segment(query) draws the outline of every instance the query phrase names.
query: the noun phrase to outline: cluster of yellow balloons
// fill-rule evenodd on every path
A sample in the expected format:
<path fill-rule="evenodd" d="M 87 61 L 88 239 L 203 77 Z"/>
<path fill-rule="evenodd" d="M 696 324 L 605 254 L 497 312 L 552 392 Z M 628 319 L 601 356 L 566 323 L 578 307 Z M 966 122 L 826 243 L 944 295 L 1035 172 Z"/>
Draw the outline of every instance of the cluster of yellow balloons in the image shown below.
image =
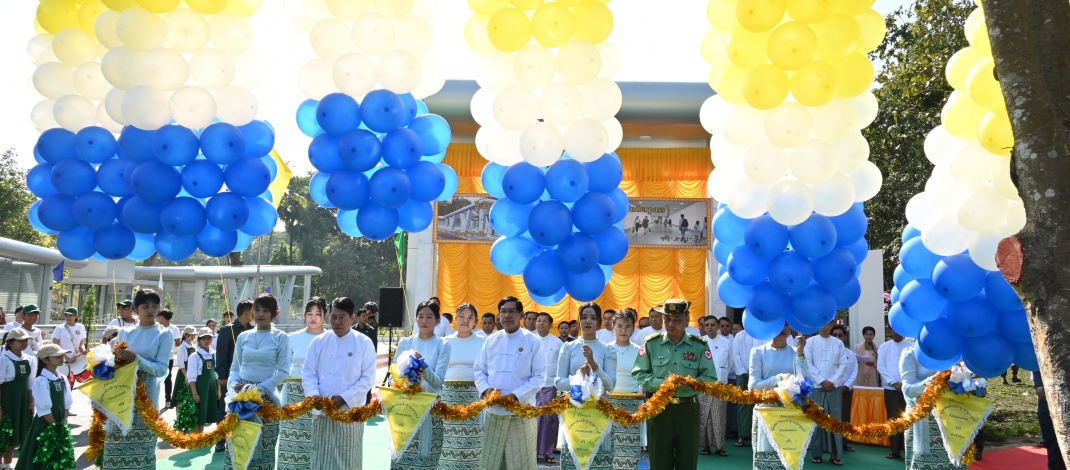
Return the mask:
<path fill-rule="evenodd" d="M 868 90 L 874 78 L 874 67 L 866 55 L 883 41 L 886 29 L 883 17 L 871 8 L 873 0 L 712 0 L 708 3 L 707 14 L 713 27 L 705 36 L 701 45 L 702 56 L 713 66 L 709 78 L 710 85 L 730 104 L 746 103 L 755 108 L 765 110 L 774 108 L 790 96 L 799 103 L 811 107 L 823 106 L 834 98 L 852 98 Z"/>
<path fill-rule="evenodd" d="M 106 9 L 121 11 L 137 6 L 154 13 L 167 13 L 177 8 L 182 4 L 196 12 L 205 15 L 213 15 L 225 11 L 237 13 L 247 17 L 252 16 L 261 8 L 262 0 L 57 0 L 40 0 L 35 23 L 39 33 L 45 32 L 55 34 L 67 28 L 80 28 L 93 36 L 97 17 Z"/>
<path fill-rule="evenodd" d="M 606 40 L 613 29 L 613 16 L 605 1 L 593 0 L 561 0 L 555 1 L 533 0 L 468 0 L 469 6 L 475 13 L 466 27 L 465 36 L 470 47 L 478 53 L 484 53 L 492 48 L 504 52 L 516 52 L 528 45 L 533 38 L 539 44 L 548 48 L 559 48 L 573 40 L 581 40 L 596 44 Z"/>

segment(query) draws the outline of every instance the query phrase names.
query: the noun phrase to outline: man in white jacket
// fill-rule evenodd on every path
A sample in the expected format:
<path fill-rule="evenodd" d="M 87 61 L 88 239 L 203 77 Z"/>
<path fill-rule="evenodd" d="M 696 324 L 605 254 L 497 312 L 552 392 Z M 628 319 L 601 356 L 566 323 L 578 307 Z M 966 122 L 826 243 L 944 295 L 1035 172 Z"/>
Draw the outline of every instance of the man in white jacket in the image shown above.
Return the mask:
<path fill-rule="evenodd" d="M 727 403 L 720 399 L 703 393 L 699 398 L 702 419 L 700 423 L 700 454 L 705 455 L 715 452 L 720 456 L 728 456 L 724 445 L 726 436 L 727 424 Z M 712 356 L 716 372 L 717 382 L 727 383 L 730 371 L 734 369 L 734 364 L 731 355 L 731 343 L 728 338 L 720 333 L 719 319 L 715 316 L 708 316 L 702 319 L 703 331 L 707 334 L 703 337 Z"/>
<path fill-rule="evenodd" d="M 847 350 L 840 339 L 831 337 L 832 322 L 821 328 L 819 335 L 810 338 L 806 343 L 804 350 L 807 362 L 807 369 L 809 377 L 814 383 L 812 398 L 815 404 L 822 407 L 832 418 L 842 419 L 842 393 L 839 389 L 846 379 L 848 363 L 846 356 Z M 831 455 L 830 461 L 835 465 L 841 465 L 843 453 L 843 437 L 828 431 L 820 429 L 816 431 L 810 442 L 811 463 L 822 463 L 824 450 L 828 450 Z"/>

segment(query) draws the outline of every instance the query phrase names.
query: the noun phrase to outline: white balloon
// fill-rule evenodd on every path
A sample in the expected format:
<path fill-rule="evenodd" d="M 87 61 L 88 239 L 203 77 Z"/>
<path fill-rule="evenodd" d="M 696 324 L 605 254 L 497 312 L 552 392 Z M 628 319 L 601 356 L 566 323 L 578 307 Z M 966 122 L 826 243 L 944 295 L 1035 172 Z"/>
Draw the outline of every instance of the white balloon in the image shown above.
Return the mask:
<path fill-rule="evenodd" d="M 332 18 L 327 18 L 315 23 L 310 32 L 310 42 L 314 52 L 321 58 L 329 60 L 335 60 L 344 55 L 352 52 L 354 48 L 354 39 L 353 31 L 348 24 L 340 20 Z"/>
<path fill-rule="evenodd" d="M 755 109 L 747 105 L 735 105 L 725 121 L 723 132 L 724 137 L 731 143 L 738 146 L 748 146 L 753 144 L 764 136 L 764 120 L 766 112 Z"/>
<path fill-rule="evenodd" d="M 810 109 L 813 119 L 813 133 L 818 138 L 826 140 L 837 140 L 850 130 L 859 128 L 856 122 L 854 107 L 846 99 L 836 98 L 824 105 Z"/>
<path fill-rule="evenodd" d="M 842 174 L 835 174 L 822 183 L 810 186 L 814 199 L 814 211 L 819 214 L 831 217 L 841 215 L 851 208 L 855 200 L 856 190 L 850 179 Z"/>
<path fill-rule="evenodd" d="M 711 173 L 708 179 L 707 186 L 708 193 L 715 199 L 727 201 L 731 196 L 737 180 L 739 179 L 736 172 L 722 168 L 715 168 Z"/>
<path fill-rule="evenodd" d="M 253 89 L 263 86 L 266 82 L 266 78 L 272 75 L 273 71 L 268 65 L 268 60 L 265 59 L 264 53 L 254 49 L 238 54 L 231 55 L 234 63 L 236 72 L 233 85 L 242 86 L 246 88 Z"/>
<path fill-rule="evenodd" d="M 344 93 L 354 97 L 361 97 L 373 90 L 378 79 L 378 74 L 374 62 L 362 53 L 351 53 L 338 58 L 333 65 L 332 75 L 335 86 Z"/>
<path fill-rule="evenodd" d="M 568 83 L 556 82 L 544 88 L 539 97 L 539 112 L 542 118 L 548 123 L 559 126 L 569 126 L 579 118 L 583 105 L 583 96 L 578 88 Z"/>
<path fill-rule="evenodd" d="M 154 48 L 163 46 L 164 42 L 163 22 L 161 17 L 140 7 L 136 6 L 122 11 L 116 20 L 115 29 L 117 37 L 123 44 L 136 50 L 144 52 Z"/>
<path fill-rule="evenodd" d="M 434 15 L 437 8 L 437 0 L 414 0 L 411 12 L 410 10 L 410 15 L 417 16 L 426 20 L 430 20 Z"/>
<path fill-rule="evenodd" d="M 532 89 L 542 88 L 550 84 L 555 74 L 555 58 L 548 48 L 540 45 L 531 44 L 518 51 L 513 61 L 513 73 L 520 84 Z"/>
<path fill-rule="evenodd" d="M 198 129 L 209 126 L 217 115 L 217 107 L 215 99 L 210 92 L 199 86 L 186 86 L 175 91 L 172 95 L 169 103 L 172 116 L 180 125 L 193 129 Z"/>
<path fill-rule="evenodd" d="M 414 0 L 372 0 L 372 3 L 375 10 L 390 18 L 399 18 L 408 14 L 413 8 L 414 4 Z"/>
<path fill-rule="evenodd" d="M 601 59 L 601 67 L 598 76 L 602 78 L 612 79 L 618 70 L 620 65 L 620 60 L 619 51 L 609 41 L 605 41 L 596 45 Z"/>
<path fill-rule="evenodd" d="M 97 122 L 97 109 L 93 102 L 86 98 L 79 95 L 67 95 L 57 100 L 54 105 L 53 114 L 57 123 L 65 129 L 73 132 L 77 132 L 87 127 L 94 126 Z"/>
<path fill-rule="evenodd" d="M 495 98 L 493 108 L 495 121 L 502 127 L 509 130 L 521 131 L 535 121 L 538 108 L 535 96 L 530 90 L 518 85 L 514 85 L 500 91 Z"/>
<path fill-rule="evenodd" d="M 430 24 L 423 18 L 417 16 L 409 15 L 399 19 L 394 22 L 395 35 L 395 41 L 394 48 L 409 52 L 418 57 L 422 56 L 428 52 L 432 46 L 433 38 L 432 30 Z"/>
<path fill-rule="evenodd" d="M 857 169 L 847 175 L 854 185 L 855 195 L 853 202 L 863 202 L 872 198 L 878 193 L 882 183 L 883 177 L 878 167 L 872 162 L 866 161 Z"/>
<path fill-rule="evenodd" d="M 946 162 L 950 155 L 957 145 L 961 145 L 962 141 L 948 132 L 943 125 L 939 125 L 929 132 L 924 142 L 924 153 L 929 161 L 938 166 Z"/>
<path fill-rule="evenodd" d="M 1017 200 L 1012 200 L 1006 209 L 1005 236 L 1011 236 L 1021 231 L 1025 226 L 1027 218 L 1023 202 L 1019 199 Z"/>
<path fill-rule="evenodd" d="M 524 160 L 533 165 L 540 167 L 548 166 L 558 160 L 562 155 L 564 143 L 563 138 L 557 128 L 550 124 L 543 122 L 538 122 L 529 126 L 521 132 L 519 143 L 520 151 Z"/>
<path fill-rule="evenodd" d="M 981 232 L 973 235 L 968 248 L 971 259 L 981 268 L 991 271 L 999 271 L 996 261 L 996 255 L 999 243 L 1003 237 L 999 233 L 993 232 Z"/>
<path fill-rule="evenodd" d="M 468 21 L 465 26 L 464 36 L 466 39 L 466 43 L 472 51 L 481 56 L 496 50 L 490 41 L 487 31 L 488 27 L 488 17 L 484 15 L 473 15 Z"/>
<path fill-rule="evenodd" d="M 258 104 L 255 95 L 249 90 L 243 87 L 235 86 L 231 86 L 215 92 L 214 97 L 217 104 L 217 115 L 220 120 L 237 126 L 241 126 L 249 123 L 256 117 L 258 110 Z"/>
<path fill-rule="evenodd" d="M 966 191 L 967 187 L 958 182 L 951 176 L 946 168 L 942 167 L 935 167 L 925 186 L 925 191 L 932 206 L 943 214 L 955 214 L 955 203 L 959 195 Z"/>
<path fill-rule="evenodd" d="M 564 149 L 574 159 L 581 162 L 592 162 L 603 155 L 608 146 L 608 135 L 605 128 L 598 121 L 587 118 L 583 118 L 570 125 L 564 136 Z"/>
<path fill-rule="evenodd" d="M 621 123 L 616 118 L 612 117 L 600 122 L 605 129 L 607 134 L 607 146 L 605 153 L 615 152 L 621 145 L 623 141 L 623 129 Z"/>
<path fill-rule="evenodd" d="M 936 216 L 937 212 L 929 201 L 929 196 L 924 191 L 913 196 L 908 202 L 905 209 L 905 213 L 908 223 L 916 228 L 924 227 L 930 219 Z"/>
<path fill-rule="evenodd" d="M 361 15 L 369 11 L 371 4 L 371 0 L 326 0 L 326 8 L 337 18 L 344 21 L 352 21 L 356 19 Z"/>
<path fill-rule="evenodd" d="M 412 90 L 411 94 L 417 99 L 422 99 L 435 94 L 444 87 L 446 79 L 443 65 L 438 59 L 425 55 L 421 61 L 421 67 L 422 75 L 416 88 Z"/>
<path fill-rule="evenodd" d="M 146 85 L 161 91 L 173 91 L 185 85 L 190 75 L 189 65 L 181 53 L 174 50 L 160 47 L 145 52 L 140 59 L 140 66 L 144 74 Z"/>
<path fill-rule="evenodd" d="M 742 167 L 744 172 L 749 179 L 759 184 L 772 184 L 786 175 L 788 167 L 788 154 L 785 149 L 763 140 L 747 148 L 743 156 Z"/>
<path fill-rule="evenodd" d="M 1000 161 L 1006 161 L 1006 157 L 997 156 L 988 152 L 975 140 L 965 141 L 955 150 L 946 161 L 948 171 L 953 178 L 964 185 L 969 186 L 981 185 L 991 180 L 992 168 Z"/>
<path fill-rule="evenodd" d="M 43 132 L 60 126 L 57 122 L 53 114 L 53 109 L 55 104 L 55 100 L 44 100 L 37 103 L 32 109 L 30 115 L 31 121 L 38 132 Z"/>
<path fill-rule="evenodd" d="M 224 88 L 232 84 L 236 74 L 234 63 L 229 55 L 216 49 L 205 49 L 193 55 L 190 61 L 190 72 L 193 79 L 196 84 L 211 90 L 216 90 Z"/>
<path fill-rule="evenodd" d="M 99 121 L 99 125 L 104 128 L 113 133 L 118 134 L 123 130 L 123 126 L 110 117 L 107 111 L 105 102 L 98 103 L 96 109 L 97 120 Z"/>
<path fill-rule="evenodd" d="M 823 140 L 817 139 L 810 139 L 789 151 L 789 167 L 793 176 L 803 183 L 810 184 L 820 184 L 837 172 L 835 151 L 831 144 Z"/>
<path fill-rule="evenodd" d="M 185 53 L 193 53 L 205 48 L 210 38 L 209 25 L 203 16 L 193 10 L 185 8 L 180 8 L 166 14 L 163 20 L 163 29 L 166 47 Z"/>
<path fill-rule="evenodd" d="M 121 46 L 123 42 L 119 39 L 116 28 L 120 12 L 108 9 L 104 9 L 100 14 L 97 19 L 94 26 L 94 31 L 97 41 L 104 47 L 110 49 Z"/>
<path fill-rule="evenodd" d="M 161 91 L 155 90 L 147 86 L 141 86 L 130 89 L 123 97 L 121 107 L 123 116 L 134 126 L 143 130 L 156 130 L 168 124 L 172 119 L 170 112 L 168 95 Z"/>
<path fill-rule="evenodd" d="M 1009 160 L 1005 159 L 1000 159 L 991 169 L 991 180 L 993 185 L 1003 196 L 1009 200 L 1016 200 L 1020 199 L 1018 191 L 1010 176 L 1009 165 Z"/>
<path fill-rule="evenodd" d="M 732 110 L 732 105 L 728 103 L 719 95 L 713 95 L 706 99 L 701 106 L 699 112 L 700 123 L 705 130 L 711 134 L 717 134 L 722 130 L 727 119 Z"/>
<path fill-rule="evenodd" d="M 1008 201 L 996 190 L 990 186 L 980 185 L 971 188 L 959 196 L 956 202 L 956 221 L 963 227 L 974 232 L 982 232 L 994 229 L 1001 225 L 1005 220 Z"/>
<path fill-rule="evenodd" d="M 480 55 L 476 63 L 475 78 L 480 87 L 488 89 L 492 91 L 500 91 L 516 83 L 513 74 L 513 55 L 502 52 L 495 51 Z"/>
<path fill-rule="evenodd" d="M 480 88 L 473 94 L 470 106 L 470 110 L 474 120 L 481 127 L 496 127 L 497 125 L 494 114 L 494 103 L 498 94 L 485 88 Z"/>
<path fill-rule="evenodd" d="M 491 161 L 502 165 L 507 166 L 523 161 L 519 143 L 521 131 L 512 131 L 498 127 L 484 128 L 479 131 L 487 130 L 485 157 Z"/>
<path fill-rule="evenodd" d="M 715 134 L 710 140 L 711 161 L 716 168 L 731 166 L 738 169 L 742 172 L 742 159 L 749 147 L 735 145 L 728 141 L 723 135 Z"/>
<path fill-rule="evenodd" d="M 27 43 L 27 54 L 31 61 L 36 67 L 50 62 L 58 62 L 59 60 L 54 53 L 52 47 L 53 35 L 44 33 L 35 36 Z"/>
<path fill-rule="evenodd" d="M 921 228 L 922 243 L 932 252 L 940 256 L 951 256 L 962 252 L 968 249 L 973 233 L 959 225 L 953 216 L 940 214 L 931 218 L 925 226 Z"/>
<path fill-rule="evenodd" d="M 321 19 L 330 16 L 332 13 L 325 2 L 321 0 L 283 0 L 283 8 L 289 18 L 301 28 L 309 28 Z M 356 3 L 357 0 L 350 1 L 346 0 L 340 0 L 349 3 Z"/>
<path fill-rule="evenodd" d="M 786 179 L 777 183 L 770 188 L 767 202 L 769 215 L 779 223 L 789 226 L 800 224 L 810 216 L 814 209 L 814 198 L 811 190 L 807 185 L 795 180 Z"/>
<path fill-rule="evenodd" d="M 117 88 L 112 88 L 107 94 L 103 103 L 104 103 L 106 111 L 110 118 L 121 126 L 126 126 L 131 124 L 122 113 L 122 105 L 126 92 L 125 90 Z"/>
<path fill-rule="evenodd" d="M 36 90 L 43 96 L 50 99 L 58 99 L 63 96 L 76 93 L 76 90 L 73 83 L 74 73 L 73 69 L 58 62 L 50 62 L 38 66 L 34 72 L 32 78 L 32 82 Z"/>
<path fill-rule="evenodd" d="M 869 126 L 874 121 L 877 116 L 879 106 L 876 98 L 871 91 L 867 91 L 862 94 L 847 100 L 854 106 L 856 121 L 856 127 L 861 129 Z"/>
<path fill-rule="evenodd" d="M 422 76 L 421 64 L 418 58 L 410 52 L 404 50 L 394 49 L 386 53 L 381 57 L 378 68 L 378 78 L 384 88 L 398 94 L 409 93 L 418 86 Z"/>
<path fill-rule="evenodd" d="M 869 143 L 860 131 L 855 130 L 849 132 L 839 139 L 831 142 L 836 155 L 836 159 L 837 171 L 844 172 L 850 172 L 856 170 L 869 159 L 870 151 Z"/>
<path fill-rule="evenodd" d="M 768 139 L 773 144 L 785 148 L 790 148 L 798 146 L 809 139 L 814 123 L 810 113 L 806 107 L 794 102 L 784 102 L 768 112 L 764 121 L 764 130 Z"/>
<path fill-rule="evenodd" d="M 589 42 L 581 40 L 575 40 L 569 42 L 559 49 L 556 60 L 556 64 L 558 75 L 567 82 L 577 85 L 581 85 L 589 82 L 598 76 L 602 68 L 601 57 L 597 48 Z"/>
<path fill-rule="evenodd" d="M 619 86 L 612 80 L 604 78 L 595 78 L 589 83 L 581 86 L 580 90 L 583 98 L 582 116 L 593 119 L 602 120 L 615 116 L 621 108 L 623 99 Z"/>
<path fill-rule="evenodd" d="M 726 201 L 733 213 L 742 218 L 755 218 L 761 216 L 768 210 L 767 206 L 771 187 L 767 185 L 760 185 L 746 178 L 742 177 L 737 173 L 734 177 L 736 181 Z"/>
<path fill-rule="evenodd" d="M 379 13 L 367 13 L 357 18 L 352 27 L 352 39 L 357 48 L 366 54 L 375 56 L 381 55 L 391 48 L 395 41 L 395 32 L 393 24 L 387 17 Z"/>
<path fill-rule="evenodd" d="M 59 61 L 68 66 L 73 67 L 77 67 L 83 64 L 96 61 L 98 51 L 95 40 L 87 33 L 83 30 L 79 28 L 68 28 L 60 31 L 53 37 L 52 44 L 52 49 Z"/>
<path fill-rule="evenodd" d="M 109 50 L 104 56 L 101 62 L 102 72 L 105 78 L 112 86 L 126 90 L 146 84 L 146 82 L 141 65 L 141 53 L 129 47 L 122 46 Z"/>
<path fill-rule="evenodd" d="M 224 11 L 213 16 L 208 23 L 211 43 L 215 48 L 231 54 L 236 54 L 244 52 L 251 46 L 254 38 L 253 30 L 247 18 L 237 13 Z M 349 28 L 343 24 L 345 39 L 350 40 Z"/>

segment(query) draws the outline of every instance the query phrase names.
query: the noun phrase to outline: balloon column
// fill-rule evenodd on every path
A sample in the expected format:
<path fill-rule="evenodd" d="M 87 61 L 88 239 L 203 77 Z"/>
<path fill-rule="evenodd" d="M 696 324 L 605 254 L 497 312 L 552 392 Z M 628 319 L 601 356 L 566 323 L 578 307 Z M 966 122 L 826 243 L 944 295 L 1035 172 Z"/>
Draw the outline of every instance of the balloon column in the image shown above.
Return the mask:
<path fill-rule="evenodd" d="M 709 82 L 718 94 L 705 101 L 699 113 L 703 127 L 712 134 L 711 155 L 715 168 L 708 179 L 710 196 L 723 203 L 714 220 L 715 250 L 723 267 L 717 291 L 728 306 L 747 307 L 744 318 L 747 331 L 764 340 L 776 335 L 785 319 L 803 333 L 813 333 L 833 316 L 836 309 L 851 306 L 858 298 L 857 266 L 866 255 L 865 216 L 860 203 L 877 194 L 882 178 L 876 166 L 868 160 L 869 146 L 860 131 L 876 117 L 877 102 L 869 90 L 875 70 L 866 55 L 882 42 L 886 30 L 882 16 L 863 2 L 769 2 L 747 0 L 710 0 L 707 12 L 713 26 L 701 43 L 702 56 L 713 66 Z"/>
<path fill-rule="evenodd" d="M 297 110 L 298 127 L 312 139 L 307 155 L 318 172 L 310 181 L 310 196 L 325 208 L 337 208 L 337 224 L 346 235 L 382 241 L 399 231 L 421 232 L 433 222 L 432 201 L 448 200 L 457 190 L 457 173 L 442 162 L 452 135 L 448 123 L 438 115 L 429 113 L 421 98 L 437 92 L 445 83 L 433 58 L 427 54 L 433 37 L 427 20 L 433 13 L 432 8 L 415 7 L 413 2 L 382 0 L 359 2 L 340 0 L 300 3 L 290 17 L 300 25 L 310 27 L 310 43 L 317 57 L 305 63 L 299 71 L 298 83 L 308 98 Z"/>
<path fill-rule="evenodd" d="M 566 294 L 581 302 L 598 298 L 611 277 L 611 266 L 623 260 L 629 245 L 620 223 L 628 213 L 628 198 L 619 187 L 622 176 L 621 162 L 614 152 L 624 136 L 619 122 L 614 117 L 622 105 L 622 93 L 612 78 L 619 64 L 616 50 L 606 40 L 613 29 L 613 15 L 604 2 L 593 0 L 516 2 L 478 1 L 468 2 L 475 14 L 466 27 L 466 41 L 480 55 L 475 76 L 480 87 L 470 103 L 473 117 L 481 127 L 474 138 L 478 152 L 491 162 L 483 170 L 482 181 L 485 191 L 499 199 L 490 210 L 491 224 L 501 236 L 491 249 L 491 262 L 500 273 L 523 276 L 526 286 L 535 301 L 548 306 L 560 302 Z"/>
<path fill-rule="evenodd" d="M 51 96 L 69 92 L 72 78 L 78 94 L 66 94 L 55 101 L 51 114 L 61 127 L 44 130 L 34 150 L 39 163 L 27 175 L 28 188 L 41 199 L 29 211 L 30 222 L 40 231 L 58 235 L 57 247 L 69 259 L 146 259 L 156 252 L 168 260 L 183 260 L 198 249 L 210 256 L 222 256 L 249 246 L 253 237 L 271 232 L 278 218 L 268 190 L 281 162 L 271 155 L 275 133 L 268 123 L 254 120 L 258 105 L 234 62 L 242 58 L 253 38 L 247 18 L 258 9 L 259 1 L 189 2 L 189 8 L 178 8 L 176 1 L 88 2 L 53 0 L 39 4 L 37 20 L 51 35 L 51 53 L 66 60 L 41 64 L 33 77 L 36 87 Z M 31 43 L 31 57 L 49 57 L 47 37 L 37 36 Z M 52 125 L 45 105 L 36 106 L 33 118 L 40 128 Z M 95 60 L 99 51 L 105 51 L 99 63 Z"/>
<path fill-rule="evenodd" d="M 906 207 L 909 224 L 903 232 L 899 266 L 895 269 L 889 316 L 891 327 L 904 336 L 918 338 L 920 360 L 931 369 L 944 369 L 963 359 L 972 371 L 986 378 L 1000 375 L 1013 363 L 1027 370 L 1037 370 L 1038 364 L 1023 303 L 995 265 L 995 255 L 999 241 L 1018 232 L 1026 222 L 1024 208 L 1009 174 L 1009 154 L 1014 142 L 1000 88 L 993 75 L 993 63 L 982 11 L 978 8 L 968 18 L 965 29 L 970 46 L 953 55 L 946 68 L 948 82 L 956 89 L 942 110 L 942 125 L 935 128 L 926 139 L 925 154 L 936 166 L 923 192 L 913 197 Z"/>

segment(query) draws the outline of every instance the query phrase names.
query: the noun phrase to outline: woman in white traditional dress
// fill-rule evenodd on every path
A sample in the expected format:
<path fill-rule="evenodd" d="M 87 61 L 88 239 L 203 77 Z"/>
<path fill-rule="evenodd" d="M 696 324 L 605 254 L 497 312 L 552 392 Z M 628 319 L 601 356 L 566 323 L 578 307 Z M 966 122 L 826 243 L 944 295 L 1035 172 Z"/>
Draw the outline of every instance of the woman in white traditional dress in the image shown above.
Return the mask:
<path fill-rule="evenodd" d="M 443 383 L 451 356 L 451 346 L 445 339 L 435 334 L 435 327 L 438 326 L 441 318 L 438 303 L 428 299 L 417 306 L 415 322 L 417 329 L 417 334 L 400 339 L 392 361 L 395 365 L 401 353 L 408 351 L 415 351 L 415 357 L 422 357 L 427 364 L 427 368 L 421 376 L 421 384 L 424 391 L 437 394 L 441 393 Z M 437 469 L 442 448 L 443 420 L 436 416 L 427 416 L 416 431 L 409 446 L 400 458 L 391 462 L 391 469 L 399 470 L 420 469 Z M 403 374 L 404 370 L 397 373 Z"/>
<path fill-rule="evenodd" d="M 596 336 L 603 319 L 600 306 L 592 301 L 580 305 L 581 339 L 564 344 L 560 352 L 555 385 L 560 392 L 569 393 L 571 386 L 569 378 L 579 370 L 585 376 L 595 373 L 601 380 L 605 392 L 614 391 L 617 370 L 617 356 L 611 345 L 599 341 Z M 589 469 L 611 469 L 613 465 L 613 452 L 611 443 L 608 438 L 602 444 L 592 459 Z M 579 468 L 566 442 L 562 447 L 561 469 L 574 469 Z"/>
<path fill-rule="evenodd" d="M 635 310 L 627 308 L 616 313 L 613 319 L 613 330 L 616 338 L 611 348 L 616 355 L 616 380 L 612 391 L 609 395 L 609 401 L 633 414 L 638 408 L 644 401 L 644 396 L 640 386 L 631 375 L 640 347 L 630 341 L 635 329 Z M 641 446 L 646 443 L 641 431 L 641 425 L 627 426 L 612 422 L 613 469 L 633 469 L 638 468 Z"/>
<path fill-rule="evenodd" d="M 305 328 L 289 334 L 291 353 L 291 369 L 289 377 L 284 381 L 282 397 L 284 406 L 305 400 L 305 392 L 302 383 L 302 372 L 308 348 L 312 340 L 323 333 L 326 314 L 326 300 L 317 296 L 312 298 L 305 304 L 304 315 Z M 311 411 L 296 419 L 280 422 L 277 462 L 277 470 L 311 470 L 312 438 L 314 416 Z"/>
<path fill-rule="evenodd" d="M 918 421 L 905 431 L 905 462 L 907 470 L 965 470 L 966 467 L 952 464 L 948 455 L 936 421 L 931 414 Z M 925 367 L 918 361 L 916 349 L 917 344 L 904 349 L 900 359 L 900 369 L 902 380 L 902 389 L 907 405 L 907 413 L 911 411 L 932 381 L 932 377 L 938 372 Z"/>
<path fill-rule="evenodd" d="M 473 367 L 487 337 L 474 334 L 479 317 L 476 308 L 471 303 L 463 303 L 456 308 L 457 332 L 445 338 L 450 347 L 450 359 L 444 378 L 441 398 L 443 402 L 452 405 L 466 405 L 479 400 L 479 394 L 475 385 Z M 479 462 L 483 437 L 483 412 L 465 421 L 444 421 L 442 450 L 437 468 L 462 470 L 477 467 Z"/>
<path fill-rule="evenodd" d="M 781 332 L 772 341 L 753 350 L 749 362 L 749 390 L 766 391 L 775 389 L 778 383 L 792 375 L 799 376 L 806 376 L 807 372 L 806 360 L 803 352 L 806 342 L 806 336 L 800 336 L 796 347 L 790 346 L 787 341 L 792 329 L 785 323 Z M 753 468 L 757 470 L 781 470 L 786 469 L 771 442 L 758 409 L 780 405 L 764 405 L 757 405 L 752 417 L 753 453 Z"/>

